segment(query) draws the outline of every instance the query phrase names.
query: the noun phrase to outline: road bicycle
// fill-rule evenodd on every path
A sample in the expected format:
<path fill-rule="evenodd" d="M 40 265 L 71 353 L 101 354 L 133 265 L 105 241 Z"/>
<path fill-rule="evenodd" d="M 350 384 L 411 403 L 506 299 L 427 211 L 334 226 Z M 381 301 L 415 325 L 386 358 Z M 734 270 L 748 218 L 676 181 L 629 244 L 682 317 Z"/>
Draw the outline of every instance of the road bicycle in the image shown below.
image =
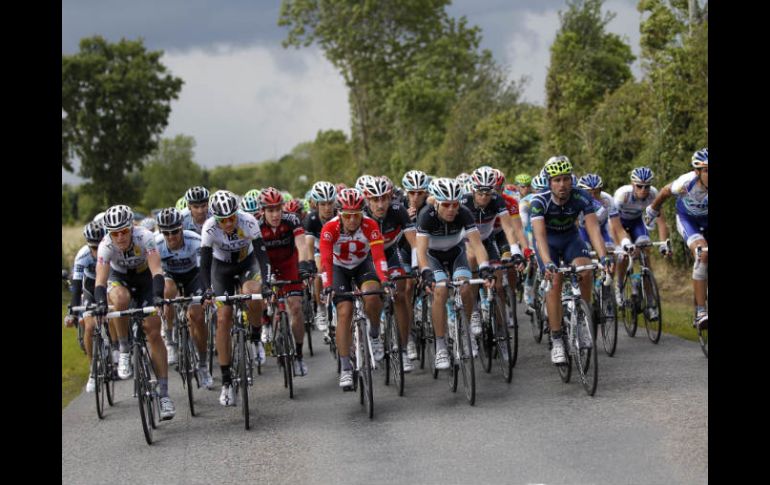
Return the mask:
<path fill-rule="evenodd" d="M 94 393 L 96 402 L 97 415 L 99 419 L 104 419 L 104 409 L 105 397 L 110 407 L 114 405 L 114 385 L 117 378 L 116 372 L 117 368 L 112 359 L 109 329 L 104 316 L 97 316 L 92 336 L 92 356 L 90 366 L 90 375 L 95 381 Z M 89 316 L 96 307 L 96 304 L 89 304 L 70 308 L 73 314 L 84 312 L 83 316 Z"/>
<path fill-rule="evenodd" d="M 617 342 L 618 320 L 617 305 L 614 285 L 610 273 L 605 273 L 602 275 L 595 271 L 592 292 L 592 303 L 594 325 L 593 334 L 596 338 L 601 333 L 603 349 L 608 356 L 612 357 L 616 350 Z M 596 257 L 597 253 L 591 250 L 590 257 Z"/>
<path fill-rule="evenodd" d="M 186 391 L 191 415 L 195 416 L 193 388 L 200 389 L 200 379 L 197 371 L 199 361 L 197 351 L 190 333 L 190 328 L 187 313 L 190 304 L 199 304 L 201 300 L 200 296 L 189 297 L 181 296 L 173 299 L 163 299 L 163 305 L 173 305 L 176 318 L 173 330 L 173 338 L 177 343 L 179 349 L 176 368 L 181 377 L 183 387 Z M 167 328 L 165 320 L 165 314 L 161 312 L 162 328 Z M 179 286 L 179 294 L 183 296 L 183 287 Z"/>
<path fill-rule="evenodd" d="M 313 283 L 315 280 L 315 275 L 311 275 L 303 280 L 304 283 L 302 301 L 302 312 L 304 320 L 305 333 L 305 337 L 310 355 L 313 356 L 312 335 L 313 323 L 314 323 L 317 310 L 311 289 L 313 288 Z"/>
<path fill-rule="evenodd" d="M 403 396 L 404 392 L 404 376 L 403 355 L 401 341 L 401 332 L 394 315 L 394 305 L 395 287 L 386 293 L 383 307 L 382 330 L 384 337 L 385 386 L 390 385 L 391 377 L 399 396 Z M 410 275 L 388 277 L 391 283 L 401 280 L 412 279 L 416 277 Z"/>
<path fill-rule="evenodd" d="M 507 383 L 511 383 L 513 375 L 514 359 L 511 348 L 512 337 L 502 311 L 504 307 L 500 297 L 496 293 L 496 286 L 488 290 L 483 287 L 479 288 L 481 313 L 482 332 L 477 336 L 479 351 L 478 355 L 484 371 L 490 374 L 493 358 L 497 357 L 503 376 Z"/>
<path fill-rule="evenodd" d="M 284 385 L 289 391 L 289 396 L 292 400 L 294 396 L 293 378 L 294 376 L 294 364 L 296 356 L 296 346 L 294 336 L 289 321 L 289 316 L 286 307 L 286 295 L 278 296 L 278 291 L 274 291 L 267 301 L 267 313 L 273 328 L 273 353 L 277 358 L 279 366 L 282 368 L 284 379 Z M 279 291 L 283 286 L 302 283 L 302 280 L 270 280 L 269 284 Z"/>
<path fill-rule="evenodd" d="M 635 245 L 637 255 L 633 256 L 633 251 L 629 252 L 621 250 L 617 252 L 621 258 L 628 257 L 629 262 L 621 283 L 620 290 L 623 297 L 622 313 L 624 320 L 624 326 L 628 335 L 634 338 L 638 325 L 638 316 L 642 314 L 649 340 L 654 344 L 658 344 L 661 334 L 663 318 L 658 287 L 653 273 L 648 263 L 648 257 L 643 249 L 652 246 L 656 247 L 665 246 L 671 251 L 670 240 L 655 242 L 644 241 Z M 639 262 L 639 271 L 634 272 L 633 268 L 635 259 Z"/>
<path fill-rule="evenodd" d="M 702 350 L 706 358 L 708 358 L 708 326 L 701 328 L 701 326 L 696 325 L 698 336 L 699 342 Z M 699 264 L 700 264 L 701 258 L 703 252 L 708 252 L 708 247 L 700 246 L 696 248 L 696 256 Z M 708 287 L 706 293 L 706 309 L 708 309 Z M 697 311 L 695 311 L 693 317 L 694 322 L 697 315 Z"/>

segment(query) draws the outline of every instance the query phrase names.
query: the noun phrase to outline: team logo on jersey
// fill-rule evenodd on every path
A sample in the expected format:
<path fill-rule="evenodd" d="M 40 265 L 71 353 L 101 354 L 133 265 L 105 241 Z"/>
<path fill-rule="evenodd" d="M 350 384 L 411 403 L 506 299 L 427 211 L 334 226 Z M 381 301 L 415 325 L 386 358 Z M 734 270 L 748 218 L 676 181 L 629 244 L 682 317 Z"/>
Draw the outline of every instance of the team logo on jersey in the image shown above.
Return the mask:
<path fill-rule="evenodd" d="M 329 232 L 324 232 L 323 235 L 324 240 L 328 241 L 332 241 L 333 237 L 331 233 Z"/>
<path fill-rule="evenodd" d="M 381 239 L 382 237 L 379 231 L 380 230 L 374 230 L 372 231 L 371 236 L 372 239 Z"/>

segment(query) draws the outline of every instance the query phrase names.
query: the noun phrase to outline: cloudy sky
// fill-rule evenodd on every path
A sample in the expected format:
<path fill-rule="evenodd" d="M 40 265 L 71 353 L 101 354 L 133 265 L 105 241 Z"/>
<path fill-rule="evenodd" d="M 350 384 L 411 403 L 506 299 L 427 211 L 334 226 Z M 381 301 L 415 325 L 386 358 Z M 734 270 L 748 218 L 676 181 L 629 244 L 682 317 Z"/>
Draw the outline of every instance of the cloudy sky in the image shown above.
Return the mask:
<path fill-rule="evenodd" d="M 163 136 L 188 135 L 196 139 L 195 160 L 206 167 L 276 159 L 287 153 L 300 142 L 313 140 L 319 129 L 340 129 L 350 134 L 347 94 L 341 77 L 317 47 L 283 49 L 281 45 L 287 30 L 277 26 L 280 0 L 62 0 L 62 55 L 77 53 L 80 38 L 98 34 L 113 42 L 123 37 L 130 39 L 143 38 L 148 49 L 165 51 L 162 61 L 172 73 L 185 81 L 179 99 L 173 103 L 169 124 Z M 453 17 L 466 16 L 471 24 L 482 28 L 482 47 L 491 50 L 497 62 L 507 67 L 511 80 L 525 75 L 531 78 L 523 96 L 527 101 L 545 105 L 545 81 L 550 48 L 559 25 L 558 11 L 566 9 L 566 0 L 455 0 L 447 10 Z M 637 0 L 606 0 L 603 10 L 617 13 L 607 30 L 625 37 L 635 55 L 639 55 L 639 14 L 636 10 Z M 63 182 L 76 183 L 79 178 L 62 170 Z M 636 77 L 640 76 L 639 61 L 631 67 Z"/>

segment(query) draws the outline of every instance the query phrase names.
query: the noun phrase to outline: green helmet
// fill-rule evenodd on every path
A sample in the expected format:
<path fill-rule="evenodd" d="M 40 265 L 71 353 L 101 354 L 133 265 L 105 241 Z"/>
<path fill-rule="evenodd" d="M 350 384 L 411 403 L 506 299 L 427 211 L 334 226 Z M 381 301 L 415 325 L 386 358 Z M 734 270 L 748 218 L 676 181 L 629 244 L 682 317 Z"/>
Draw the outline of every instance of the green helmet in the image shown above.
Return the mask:
<path fill-rule="evenodd" d="M 259 199 L 259 195 L 261 191 L 261 189 L 253 189 L 251 190 L 250 190 L 244 194 L 244 197 L 246 197 L 250 196 L 258 200 Z"/>
<path fill-rule="evenodd" d="M 187 208 L 188 207 L 186 198 L 182 195 L 176 202 L 175 206 L 177 210 L 181 211 Z"/>
<path fill-rule="evenodd" d="M 572 164 L 567 157 L 562 155 L 560 156 L 551 157 L 544 165 L 543 170 L 549 179 L 558 176 L 572 174 L 573 170 Z"/>
<path fill-rule="evenodd" d="M 288 192 L 283 191 L 282 194 L 284 202 L 288 202 L 295 198 Z"/>
<path fill-rule="evenodd" d="M 304 212 L 309 212 L 311 211 L 311 207 L 310 202 L 308 198 L 304 198 L 306 199 L 302 199 L 303 207 L 304 208 Z"/>
<path fill-rule="evenodd" d="M 518 185 L 529 186 L 532 180 L 531 176 L 525 173 L 522 173 L 515 176 L 515 183 Z"/>

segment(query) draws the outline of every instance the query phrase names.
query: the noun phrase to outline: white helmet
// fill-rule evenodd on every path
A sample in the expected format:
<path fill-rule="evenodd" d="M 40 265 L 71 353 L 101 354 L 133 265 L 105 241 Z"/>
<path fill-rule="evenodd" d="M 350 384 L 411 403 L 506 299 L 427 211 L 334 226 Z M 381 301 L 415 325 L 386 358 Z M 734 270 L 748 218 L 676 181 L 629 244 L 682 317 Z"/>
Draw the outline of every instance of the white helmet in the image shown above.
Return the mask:
<path fill-rule="evenodd" d="M 361 176 L 356 180 L 355 187 L 357 189 L 363 193 L 364 191 L 364 184 L 371 182 L 374 178 L 373 176 L 365 174 Z"/>
<path fill-rule="evenodd" d="M 461 185 L 457 180 L 449 178 L 438 178 L 431 181 L 428 188 L 430 193 L 438 202 L 449 201 L 459 201 L 463 194 Z"/>
<path fill-rule="evenodd" d="M 239 207 L 239 202 L 237 196 L 230 191 L 224 190 L 219 190 L 211 196 L 209 205 L 212 213 L 217 217 L 223 218 L 224 217 L 228 217 L 236 213 Z"/>
<path fill-rule="evenodd" d="M 312 187 L 310 192 L 310 196 L 314 201 L 319 202 L 332 202 L 336 200 L 337 191 L 335 187 L 332 183 L 325 181 L 320 181 L 315 183 Z"/>
<path fill-rule="evenodd" d="M 103 223 L 106 230 L 111 232 L 121 230 L 121 229 L 133 226 L 134 213 L 127 205 L 116 205 L 109 208 L 105 213 Z"/>

